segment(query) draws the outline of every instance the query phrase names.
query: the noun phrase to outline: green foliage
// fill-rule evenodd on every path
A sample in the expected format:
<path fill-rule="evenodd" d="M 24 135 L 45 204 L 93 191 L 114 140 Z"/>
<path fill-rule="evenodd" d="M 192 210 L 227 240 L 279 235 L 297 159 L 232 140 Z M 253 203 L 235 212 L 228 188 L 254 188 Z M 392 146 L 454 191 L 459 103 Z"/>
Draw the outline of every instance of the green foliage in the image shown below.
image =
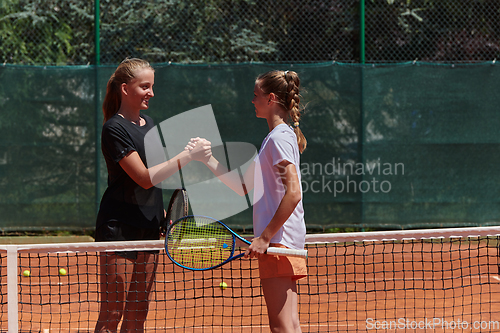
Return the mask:
<path fill-rule="evenodd" d="M 126 56 L 141 56 L 153 62 L 185 62 L 189 63 L 206 62 L 212 63 L 218 62 L 259 61 L 259 54 L 271 54 L 276 51 L 275 43 L 262 39 L 262 27 L 252 22 L 252 17 L 247 14 L 248 2 L 243 0 L 239 1 L 226 1 L 216 0 L 208 1 L 200 0 L 187 2 L 178 0 L 164 0 L 144 3 L 138 0 L 128 0 L 123 5 L 109 1 L 102 2 L 103 10 L 101 27 L 102 44 L 107 46 L 102 55 L 102 63 L 115 63 L 120 61 Z"/>
<path fill-rule="evenodd" d="M 1 36 L 0 51 L 1 61 L 6 63 L 27 64 L 55 64 L 59 65 L 88 63 L 91 59 L 93 46 L 92 38 L 93 22 L 92 17 L 85 13 L 88 2 L 82 1 L 78 4 L 84 7 L 80 8 L 75 4 L 60 0 L 18 0 L 3 2 L 0 8 L 0 31 Z"/>
<path fill-rule="evenodd" d="M 416 60 L 430 62 L 467 62 L 492 61 L 500 56 L 500 23 L 498 19 L 498 14 L 500 10 L 500 2 L 493 0 L 470 1 L 466 0 L 411 0 L 399 1 L 389 0 L 385 1 L 373 0 L 366 3 L 366 46 L 367 62 L 400 62 Z"/>
<path fill-rule="evenodd" d="M 332 60 L 343 62 L 356 62 L 359 58 L 359 0 L 353 0 L 199 0 L 100 0 L 100 64 L 117 64 L 126 57 L 141 57 L 155 63 L 171 62 L 182 63 L 294 62 L 321 62 Z M 365 23 L 365 52 L 367 62 L 397 62 L 413 60 L 434 61 L 477 61 L 492 60 L 500 56 L 500 22 L 497 18 L 500 8 L 500 2 L 492 0 L 471 1 L 465 0 L 399 0 L 366 1 Z M 94 1 L 80 0 L 3 0 L 0 5 L 0 61 L 13 64 L 86 64 L 95 62 Z"/>
<path fill-rule="evenodd" d="M 126 57 L 141 57 L 153 62 L 200 63 L 221 63 L 287 61 L 322 61 L 330 59 L 352 57 L 352 52 L 338 46 L 342 44 L 352 44 L 355 9 L 352 0 L 338 0 L 333 8 L 325 6 L 326 2 L 311 0 L 283 0 L 272 2 L 261 0 L 156 0 L 152 1 L 134 0 L 100 0 L 101 64 L 117 64 Z M 95 58 L 94 35 L 94 1 L 70 0 L 14 0 L 2 3 L 0 10 L 1 37 L 0 54 L 2 62 L 16 64 L 82 64 L 93 63 Z"/>

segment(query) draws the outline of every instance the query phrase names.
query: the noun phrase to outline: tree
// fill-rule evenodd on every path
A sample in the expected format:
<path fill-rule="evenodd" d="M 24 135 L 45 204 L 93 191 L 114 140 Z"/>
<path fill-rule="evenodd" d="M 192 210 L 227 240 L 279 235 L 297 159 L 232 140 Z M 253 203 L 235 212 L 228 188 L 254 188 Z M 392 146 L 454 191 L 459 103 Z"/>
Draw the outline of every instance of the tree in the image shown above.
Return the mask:
<path fill-rule="evenodd" d="M 431 62 L 469 62 L 495 60 L 500 54 L 500 25 L 497 18 L 497 14 L 500 9 L 500 2 L 492 0 L 471 1 L 459 0 L 438 1 L 431 0 L 385 1 L 373 0 L 366 3 L 366 46 L 367 62 L 400 62 L 417 60 Z"/>
<path fill-rule="evenodd" d="M 60 0 L 13 0 L 11 1 L 3 1 L 0 7 L 0 54 L 2 62 L 13 64 L 37 64 L 52 65 L 85 64 L 91 62 L 94 47 L 93 42 L 93 20 L 90 2 L 83 1 L 74 3 Z"/>

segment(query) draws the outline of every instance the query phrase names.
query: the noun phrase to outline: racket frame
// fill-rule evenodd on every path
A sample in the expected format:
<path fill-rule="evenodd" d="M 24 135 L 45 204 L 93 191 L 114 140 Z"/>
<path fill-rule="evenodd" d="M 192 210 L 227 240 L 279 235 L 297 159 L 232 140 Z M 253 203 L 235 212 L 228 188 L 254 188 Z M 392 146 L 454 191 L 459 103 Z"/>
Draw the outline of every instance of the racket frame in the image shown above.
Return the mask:
<path fill-rule="evenodd" d="M 177 196 L 181 195 L 183 202 L 183 210 L 182 215 L 179 219 L 183 217 L 188 215 L 189 209 L 189 204 L 187 192 L 185 188 L 178 188 L 180 189 L 175 189 L 171 197 L 166 213 L 165 217 L 160 224 L 160 234 L 167 235 L 170 224 L 174 224 L 172 223 L 170 218 L 172 213 L 172 207 L 176 200 Z"/>
<path fill-rule="evenodd" d="M 189 215 L 181 218 L 173 222 L 168 228 L 165 238 L 165 248 L 167 255 L 172 262 L 178 266 L 189 270 L 196 271 L 205 271 L 217 268 L 233 260 L 238 259 L 244 256 L 245 252 L 235 255 L 234 254 L 236 247 L 236 241 L 238 240 L 242 242 L 247 245 L 251 245 L 251 242 L 246 239 L 235 232 L 225 224 L 220 221 L 207 216 L 197 215 Z M 216 265 L 204 268 L 198 268 L 188 267 L 183 265 L 175 260 L 171 255 L 168 249 L 168 241 L 171 228 L 181 221 L 188 218 L 192 218 L 194 219 L 199 218 L 208 219 L 213 221 L 213 223 L 218 223 L 224 227 L 225 229 L 229 231 L 233 238 L 230 257 L 222 262 Z M 266 253 L 270 255 L 292 256 L 297 257 L 307 258 L 307 250 L 301 250 L 287 249 L 275 247 L 269 247 Z"/>

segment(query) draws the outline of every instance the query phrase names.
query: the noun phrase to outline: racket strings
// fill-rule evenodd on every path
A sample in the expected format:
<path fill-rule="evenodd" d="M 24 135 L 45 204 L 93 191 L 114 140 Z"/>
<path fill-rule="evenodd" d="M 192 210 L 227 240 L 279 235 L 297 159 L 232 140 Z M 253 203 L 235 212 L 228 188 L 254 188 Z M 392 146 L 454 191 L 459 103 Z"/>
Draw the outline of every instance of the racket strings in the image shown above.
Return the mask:
<path fill-rule="evenodd" d="M 221 264 L 233 256 L 234 250 L 234 237 L 229 230 L 216 221 L 199 217 L 187 217 L 178 221 L 172 226 L 168 236 L 167 245 L 167 249 L 172 259 L 182 266 L 195 269 L 207 269 Z"/>

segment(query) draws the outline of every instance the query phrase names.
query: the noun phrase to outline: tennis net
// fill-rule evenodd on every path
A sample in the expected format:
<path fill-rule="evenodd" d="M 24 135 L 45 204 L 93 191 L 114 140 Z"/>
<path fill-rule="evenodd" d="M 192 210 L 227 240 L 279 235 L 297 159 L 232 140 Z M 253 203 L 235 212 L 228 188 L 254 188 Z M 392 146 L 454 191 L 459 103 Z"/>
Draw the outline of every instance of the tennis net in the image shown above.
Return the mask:
<path fill-rule="evenodd" d="M 498 266 L 500 227 L 446 229 L 307 235 L 308 263 L 309 276 L 298 283 L 300 318 L 303 332 L 500 332 L 500 282 Z M 216 270 L 194 272 L 182 269 L 171 263 L 165 253 L 162 240 L 141 242 L 11 245 L 0 246 L 1 270 L 1 330 L 11 332 L 93 332 L 99 310 L 98 254 L 103 251 L 144 250 L 160 250 L 146 328 L 148 332 L 269 332 L 266 310 L 258 277 L 258 267 L 256 259 L 235 260 Z M 226 289 L 218 288 L 221 282 L 228 284 Z M 59 274 L 59 268 L 65 268 L 66 274 Z M 22 275 L 29 269 L 29 276 Z"/>

